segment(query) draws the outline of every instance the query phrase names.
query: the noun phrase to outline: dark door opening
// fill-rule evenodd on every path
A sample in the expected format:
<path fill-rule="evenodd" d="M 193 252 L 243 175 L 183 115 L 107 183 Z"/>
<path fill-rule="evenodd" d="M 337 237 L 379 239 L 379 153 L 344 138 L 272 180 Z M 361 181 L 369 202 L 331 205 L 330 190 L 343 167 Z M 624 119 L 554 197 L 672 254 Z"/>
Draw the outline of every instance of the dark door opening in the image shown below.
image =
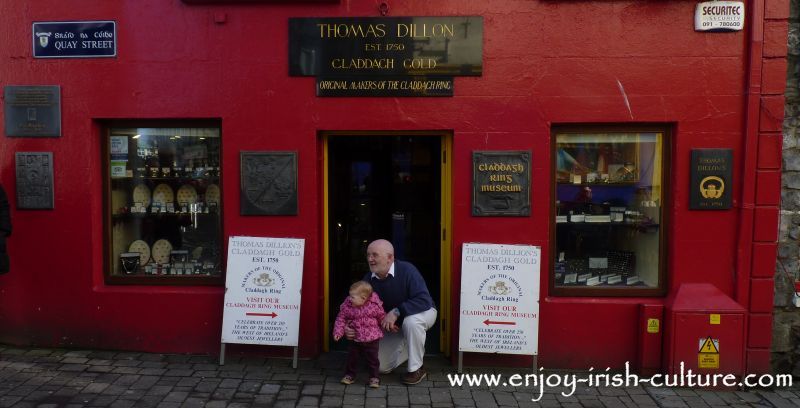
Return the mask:
<path fill-rule="evenodd" d="M 440 303 L 441 165 L 442 150 L 440 137 L 422 136 L 335 136 L 328 139 L 329 167 L 328 171 L 329 253 L 329 292 L 330 328 L 351 284 L 360 279 L 369 271 L 366 259 L 366 247 L 370 241 L 381 238 L 391 241 L 394 245 L 396 258 L 413 263 L 421 272 L 437 307 Z M 428 352 L 439 352 L 439 322 L 428 333 L 426 347 Z M 346 350 L 346 341 L 335 342 L 331 341 L 330 350 Z"/>

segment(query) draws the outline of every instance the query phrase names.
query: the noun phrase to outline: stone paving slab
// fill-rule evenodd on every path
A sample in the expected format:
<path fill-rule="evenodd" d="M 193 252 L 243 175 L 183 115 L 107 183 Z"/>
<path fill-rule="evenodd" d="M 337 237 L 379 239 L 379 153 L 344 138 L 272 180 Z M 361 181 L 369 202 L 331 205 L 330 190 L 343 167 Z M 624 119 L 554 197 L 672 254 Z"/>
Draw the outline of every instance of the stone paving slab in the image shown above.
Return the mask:
<path fill-rule="evenodd" d="M 425 357 L 429 378 L 416 386 L 406 386 L 399 381 L 402 369 L 382 377 L 382 386 L 376 390 L 366 387 L 366 374 L 359 373 L 356 383 L 346 386 L 339 383 L 346 356 L 341 353 L 329 353 L 312 360 L 301 360 L 297 369 L 291 368 L 291 360 L 274 358 L 230 356 L 225 366 L 219 366 L 214 356 L 11 347 L 0 345 L 0 407 L 168 407 L 340 407 L 533 407 L 618 408 L 650 407 L 681 408 L 753 407 L 800 408 L 800 385 L 744 390 L 718 390 L 643 386 L 625 387 L 590 387 L 583 383 L 577 384 L 574 395 L 564 396 L 565 387 L 547 387 L 541 391 L 538 387 L 514 386 L 508 383 L 450 386 L 448 374 L 455 374 L 455 368 L 442 357 Z M 476 374 L 502 374 L 506 380 L 516 373 L 513 369 L 499 369 L 470 367 L 465 372 Z M 583 375 L 575 372 L 552 372 L 563 376 L 569 374 Z M 527 374 L 521 368 L 519 374 Z"/>

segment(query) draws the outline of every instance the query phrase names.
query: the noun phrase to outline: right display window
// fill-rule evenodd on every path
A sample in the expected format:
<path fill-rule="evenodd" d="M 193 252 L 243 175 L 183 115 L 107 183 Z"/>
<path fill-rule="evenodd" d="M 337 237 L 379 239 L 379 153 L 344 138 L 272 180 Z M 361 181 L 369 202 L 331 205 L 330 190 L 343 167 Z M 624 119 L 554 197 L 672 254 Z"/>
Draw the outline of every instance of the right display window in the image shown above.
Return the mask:
<path fill-rule="evenodd" d="M 668 135 L 665 130 L 655 130 L 583 131 L 563 129 L 555 131 L 554 172 L 555 181 L 553 273 L 550 280 L 553 293 L 557 295 L 590 296 L 656 296 L 664 293 L 665 270 L 664 243 L 665 207 L 667 193 Z"/>

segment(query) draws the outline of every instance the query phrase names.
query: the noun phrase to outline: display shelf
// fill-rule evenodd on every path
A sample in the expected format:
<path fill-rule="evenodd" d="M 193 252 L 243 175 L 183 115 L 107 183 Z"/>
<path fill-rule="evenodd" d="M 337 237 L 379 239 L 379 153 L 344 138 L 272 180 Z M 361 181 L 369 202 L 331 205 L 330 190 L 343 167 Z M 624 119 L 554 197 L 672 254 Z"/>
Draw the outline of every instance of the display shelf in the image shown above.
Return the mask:
<path fill-rule="evenodd" d="M 152 181 L 171 182 L 179 182 L 202 181 L 217 181 L 221 178 L 218 176 L 199 176 L 161 177 L 141 177 L 137 176 L 129 177 L 115 177 L 111 178 L 112 182 Z"/>
<path fill-rule="evenodd" d="M 194 213 L 184 212 L 186 213 L 178 212 L 170 213 L 158 212 L 154 213 L 149 212 L 145 213 L 118 213 L 112 214 L 112 218 L 116 221 L 133 220 L 137 220 L 149 218 L 188 218 L 192 217 L 217 218 L 218 214 L 216 212 L 202 213 L 198 212 Z"/>
<path fill-rule="evenodd" d="M 561 181 L 557 182 L 557 186 L 591 186 L 614 187 L 626 187 L 637 186 L 642 183 L 639 181 L 615 182 L 595 182 L 587 183 L 589 182 L 576 183 Z"/>
<path fill-rule="evenodd" d="M 106 278 L 109 284 L 120 285 L 181 285 L 204 286 L 219 286 L 224 283 L 223 279 L 223 275 L 220 273 L 215 275 L 155 275 L 133 274 L 129 275 L 119 274 L 111 275 Z"/>
<path fill-rule="evenodd" d="M 627 284 L 622 282 L 613 284 L 602 283 L 595 285 L 588 285 L 584 282 L 576 283 L 562 283 L 563 279 L 561 280 L 557 280 L 556 283 L 560 286 L 568 287 L 573 288 L 628 288 L 635 289 L 650 288 L 646 283 L 641 282 L 634 284 Z"/>
<path fill-rule="evenodd" d="M 659 228 L 660 224 L 656 223 L 638 222 L 555 222 L 557 227 L 569 226 L 576 227 L 610 226 L 622 227 L 651 228 Z"/>

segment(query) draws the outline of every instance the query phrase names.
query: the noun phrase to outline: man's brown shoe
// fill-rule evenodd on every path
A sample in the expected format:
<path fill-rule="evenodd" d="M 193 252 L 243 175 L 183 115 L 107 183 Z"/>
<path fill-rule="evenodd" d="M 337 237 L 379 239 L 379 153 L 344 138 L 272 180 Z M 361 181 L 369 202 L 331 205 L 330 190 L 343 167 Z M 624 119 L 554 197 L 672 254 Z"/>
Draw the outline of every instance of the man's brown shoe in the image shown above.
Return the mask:
<path fill-rule="evenodd" d="M 413 372 L 410 372 L 403 376 L 402 381 L 404 384 L 411 385 L 417 384 L 423 380 L 427 375 L 427 374 L 423 367 L 420 367 L 419 369 Z"/>

